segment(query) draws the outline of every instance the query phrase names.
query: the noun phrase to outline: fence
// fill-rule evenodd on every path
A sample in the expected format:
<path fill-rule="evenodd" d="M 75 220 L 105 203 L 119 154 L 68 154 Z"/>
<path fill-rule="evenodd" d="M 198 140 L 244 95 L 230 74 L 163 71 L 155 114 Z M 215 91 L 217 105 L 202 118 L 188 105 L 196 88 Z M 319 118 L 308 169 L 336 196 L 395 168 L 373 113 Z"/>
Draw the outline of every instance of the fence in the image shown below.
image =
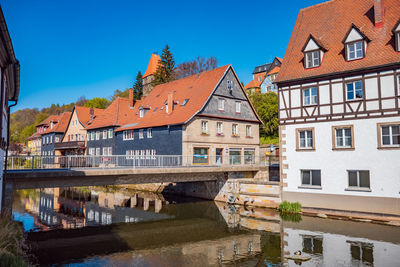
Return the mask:
<path fill-rule="evenodd" d="M 245 165 L 270 166 L 279 164 L 279 157 L 272 156 L 259 158 L 254 156 L 244 155 L 219 156 L 195 155 L 191 156 L 171 155 L 156 155 L 141 156 L 119 155 L 103 156 L 81 155 L 73 155 L 69 156 L 8 156 L 7 170 L 38 169 L 53 169 L 86 168 L 157 168 L 180 167 L 222 166 L 231 165 Z"/>

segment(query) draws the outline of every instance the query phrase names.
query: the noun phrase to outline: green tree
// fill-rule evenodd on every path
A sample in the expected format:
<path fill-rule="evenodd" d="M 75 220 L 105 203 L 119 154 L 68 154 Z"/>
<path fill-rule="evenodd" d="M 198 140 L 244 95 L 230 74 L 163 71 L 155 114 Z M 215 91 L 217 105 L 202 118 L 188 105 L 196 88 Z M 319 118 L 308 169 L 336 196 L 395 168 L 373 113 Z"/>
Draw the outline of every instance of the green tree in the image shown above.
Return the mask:
<path fill-rule="evenodd" d="M 84 107 L 96 108 L 103 109 L 107 108 L 110 103 L 109 102 L 106 98 L 94 98 L 90 100 L 85 103 Z"/>
<path fill-rule="evenodd" d="M 166 45 L 162 52 L 160 62 L 154 75 L 154 79 L 152 83 L 153 86 L 169 82 L 175 79 L 175 62 L 172 54 L 168 45 Z"/>
<path fill-rule="evenodd" d="M 127 89 L 123 91 L 122 91 L 118 89 L 116 91 L 115 89 L 113 96 L 111 98 L 111 102 L 112 102 L 118 97 L 124 98 L 128 98 L 129 96 L 129 89 Z"/>
<path fill-rule="evenodd" d="M 134 93 L 134 99 L 136 100 L 140 100 L 143 94 L 143 81 L 141 71 L 138 71 L 138 73 L 136 77 L 136 81 L 133 87 Z"/>
<path fill-rule="evenodd" d="M 274 137 L 278 136 L 279 131 L 278 116 L 278 97 L 276 93 L 272 92 L 264 94 L 258 92 L 254 92 L 249 94 L 250 101 L 251 101 L 257 113 L 264 124 L 260 126 L 260 135 L 265 137 L 266 136 Z"/>

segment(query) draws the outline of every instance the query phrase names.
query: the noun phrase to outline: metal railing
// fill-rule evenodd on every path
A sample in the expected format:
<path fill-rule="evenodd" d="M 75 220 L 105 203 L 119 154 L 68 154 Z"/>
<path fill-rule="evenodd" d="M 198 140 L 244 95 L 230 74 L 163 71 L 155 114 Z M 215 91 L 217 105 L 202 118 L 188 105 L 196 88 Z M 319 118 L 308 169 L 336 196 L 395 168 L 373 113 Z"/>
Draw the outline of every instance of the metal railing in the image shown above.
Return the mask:
<path fill-rule="evenodd" d="M 213 156 L 201 155 L 184 156 L 180 155 L 156 155 L 136 156 L 116 155 L 104 156 L 82 155 L 72 155 L 68 156 L 8 156 L 7 170 L 51 169 L 91 168 L 161 168 L 178 167 L 225 166 L 270 166 L 279 164 L 279 157 L 271 156 L 258 157 L 250 155 Z"/>

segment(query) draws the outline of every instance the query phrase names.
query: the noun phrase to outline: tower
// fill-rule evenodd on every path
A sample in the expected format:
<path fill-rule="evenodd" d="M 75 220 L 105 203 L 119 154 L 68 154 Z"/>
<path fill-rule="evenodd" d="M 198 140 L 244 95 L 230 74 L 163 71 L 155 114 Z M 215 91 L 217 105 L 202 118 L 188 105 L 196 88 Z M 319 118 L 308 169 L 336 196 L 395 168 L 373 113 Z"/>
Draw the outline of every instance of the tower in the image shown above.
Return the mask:
<path fill-rule="evenodd" d="M 143 96 L 147 96 L 151 91 L 153 89 L 152 82 L 154 79 L 154 74 L 156 71 L 160 60 L 160 56 L 156 54 L 152 54 L 147 68 L 145 73 L 143 76 Z"/>

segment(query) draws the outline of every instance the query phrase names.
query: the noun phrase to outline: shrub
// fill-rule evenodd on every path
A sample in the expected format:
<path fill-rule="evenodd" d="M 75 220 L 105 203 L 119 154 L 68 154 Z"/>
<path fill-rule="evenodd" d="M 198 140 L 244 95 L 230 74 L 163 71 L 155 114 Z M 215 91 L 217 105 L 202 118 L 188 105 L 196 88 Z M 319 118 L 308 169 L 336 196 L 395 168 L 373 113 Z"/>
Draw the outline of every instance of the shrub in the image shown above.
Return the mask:
<path fill-rule="evenodd" d="M 282 213 L 300 213 L 301 211 L 301 204 L 298 202 L 291 202 L 283 201 L 279 206 L 279 211 Z"/>
<path fill-rule="evenodd" d="M 11 217 L 2 215 L 4 216 L 0 216 L 0 266 L 29 266 L 25 260 L 25 255 L 24 248 L 26 248 L 24 241 L 24 232 L 22 224 L 17 222 L 13 221 Z"/>

